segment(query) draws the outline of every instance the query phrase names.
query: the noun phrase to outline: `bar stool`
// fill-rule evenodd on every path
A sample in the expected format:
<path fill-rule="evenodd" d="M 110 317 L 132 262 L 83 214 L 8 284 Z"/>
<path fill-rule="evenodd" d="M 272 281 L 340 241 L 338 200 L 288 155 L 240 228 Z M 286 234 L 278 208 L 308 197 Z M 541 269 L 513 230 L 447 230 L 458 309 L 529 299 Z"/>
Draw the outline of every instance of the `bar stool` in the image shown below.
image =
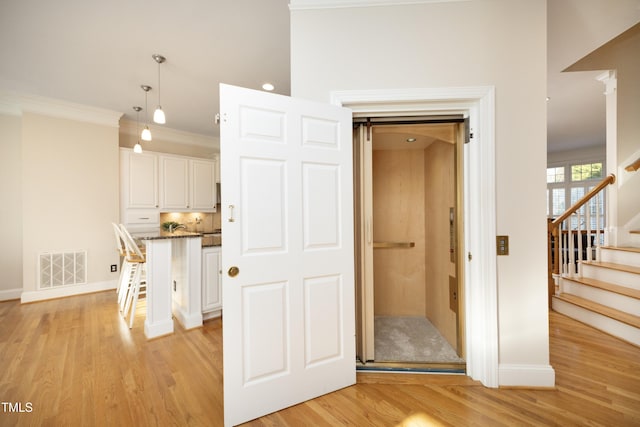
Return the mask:
<path fill-rule="evenodd" d="M 120 268 L 120 273 L 116 289 L 118 297 L 118 304 L 120 305 L 120 309 L 122 312 L 125 297 L 128 291 L 132 276 L 133 273 L 131 264 L 127 262 L 127 255 L 124 237 L 119 225 L 112 223 L 113 228 L 116 241 L 116 249 L 122 259 L 122 262 Z"/>
<path fill-rule="evenodd" d="M 121 235 L 125 246 L 127 267 L 130 272 L 128 284 L 126 292 L 121 293 L 124 295 L 120 302 L 122 309 L 122 314 L 125 319 L 129 312 L 129 328 L 132 328 L 137 304 L 140 295 L 146 295 L 146 281 L 144 277 L 146 258 L 144 253 L 138 246 L 124 225 L 120 224 Z"/>

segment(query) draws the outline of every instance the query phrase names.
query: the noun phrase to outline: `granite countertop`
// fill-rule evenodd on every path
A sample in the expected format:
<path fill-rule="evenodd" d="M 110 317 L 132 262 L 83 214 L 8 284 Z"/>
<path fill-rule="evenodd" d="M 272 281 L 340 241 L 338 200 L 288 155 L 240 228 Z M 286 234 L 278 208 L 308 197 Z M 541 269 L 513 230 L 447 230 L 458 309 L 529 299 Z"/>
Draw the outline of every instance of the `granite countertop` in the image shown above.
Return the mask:
<path fill-rule="evenodd" d="M 172 232 L 161 230 L 157 230 L 159 231 L 132 233 L 132 236 L 137 240 L 141 241 L 141 243 L 148 240 L 171 239 L 182 238 L 189 238 L 202 237 L 202 247 L 221 247 L 221 237 L 220 230 L 214 230 L 211 232 L 192 232 L 180 230 Z"/>
<path fill-rule="evenodd" d="M 182 238 L 189 238 L 202 237 L 203 233 L 198 233 L 179 230 L 171 232 L 159 230 L 152 232 L 132 233 L 133 237 L 142 241 L 147 240 L 167 239 Z"/>

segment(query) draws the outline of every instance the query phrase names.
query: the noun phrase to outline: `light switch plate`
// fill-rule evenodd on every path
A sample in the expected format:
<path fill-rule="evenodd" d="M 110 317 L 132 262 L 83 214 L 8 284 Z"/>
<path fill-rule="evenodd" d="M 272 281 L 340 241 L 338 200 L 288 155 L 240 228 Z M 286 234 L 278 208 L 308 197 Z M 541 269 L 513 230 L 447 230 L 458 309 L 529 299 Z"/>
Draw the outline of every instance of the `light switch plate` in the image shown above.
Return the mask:
<path fill-rule="evenodd" d="M 509 237 L 507 236 L 497 236 L 496 238 L 497 254 L 498 255 L 500 256 L 509 255 Z"/>

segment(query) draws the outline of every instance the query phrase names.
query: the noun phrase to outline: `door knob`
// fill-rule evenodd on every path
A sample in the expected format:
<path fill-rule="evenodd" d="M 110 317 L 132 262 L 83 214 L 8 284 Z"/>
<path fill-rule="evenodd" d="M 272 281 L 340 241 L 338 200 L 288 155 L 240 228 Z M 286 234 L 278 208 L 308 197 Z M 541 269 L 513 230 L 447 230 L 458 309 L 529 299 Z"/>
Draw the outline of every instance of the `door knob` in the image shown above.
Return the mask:
<path fill-rule="evenodd" d="M 228 269 L 228 274 L 230 277 L 234 277 L 238 275 L 239 273 L 239 268 L 237 266 L 233 266 Z"/>

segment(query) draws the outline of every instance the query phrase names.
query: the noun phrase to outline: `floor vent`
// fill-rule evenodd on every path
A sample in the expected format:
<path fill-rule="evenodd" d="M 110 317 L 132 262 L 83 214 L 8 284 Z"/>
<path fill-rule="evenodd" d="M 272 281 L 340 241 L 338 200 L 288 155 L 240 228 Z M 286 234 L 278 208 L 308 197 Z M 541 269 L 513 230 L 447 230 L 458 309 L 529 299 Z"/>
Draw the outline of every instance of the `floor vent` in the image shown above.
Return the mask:
<path fill-rule="evenodd" d="M 44 252 L 39 254 L 39 289 L 45 289 L 69 285 L 86 284 L 86 251 L 75 251 L 73 252 Z"/>

